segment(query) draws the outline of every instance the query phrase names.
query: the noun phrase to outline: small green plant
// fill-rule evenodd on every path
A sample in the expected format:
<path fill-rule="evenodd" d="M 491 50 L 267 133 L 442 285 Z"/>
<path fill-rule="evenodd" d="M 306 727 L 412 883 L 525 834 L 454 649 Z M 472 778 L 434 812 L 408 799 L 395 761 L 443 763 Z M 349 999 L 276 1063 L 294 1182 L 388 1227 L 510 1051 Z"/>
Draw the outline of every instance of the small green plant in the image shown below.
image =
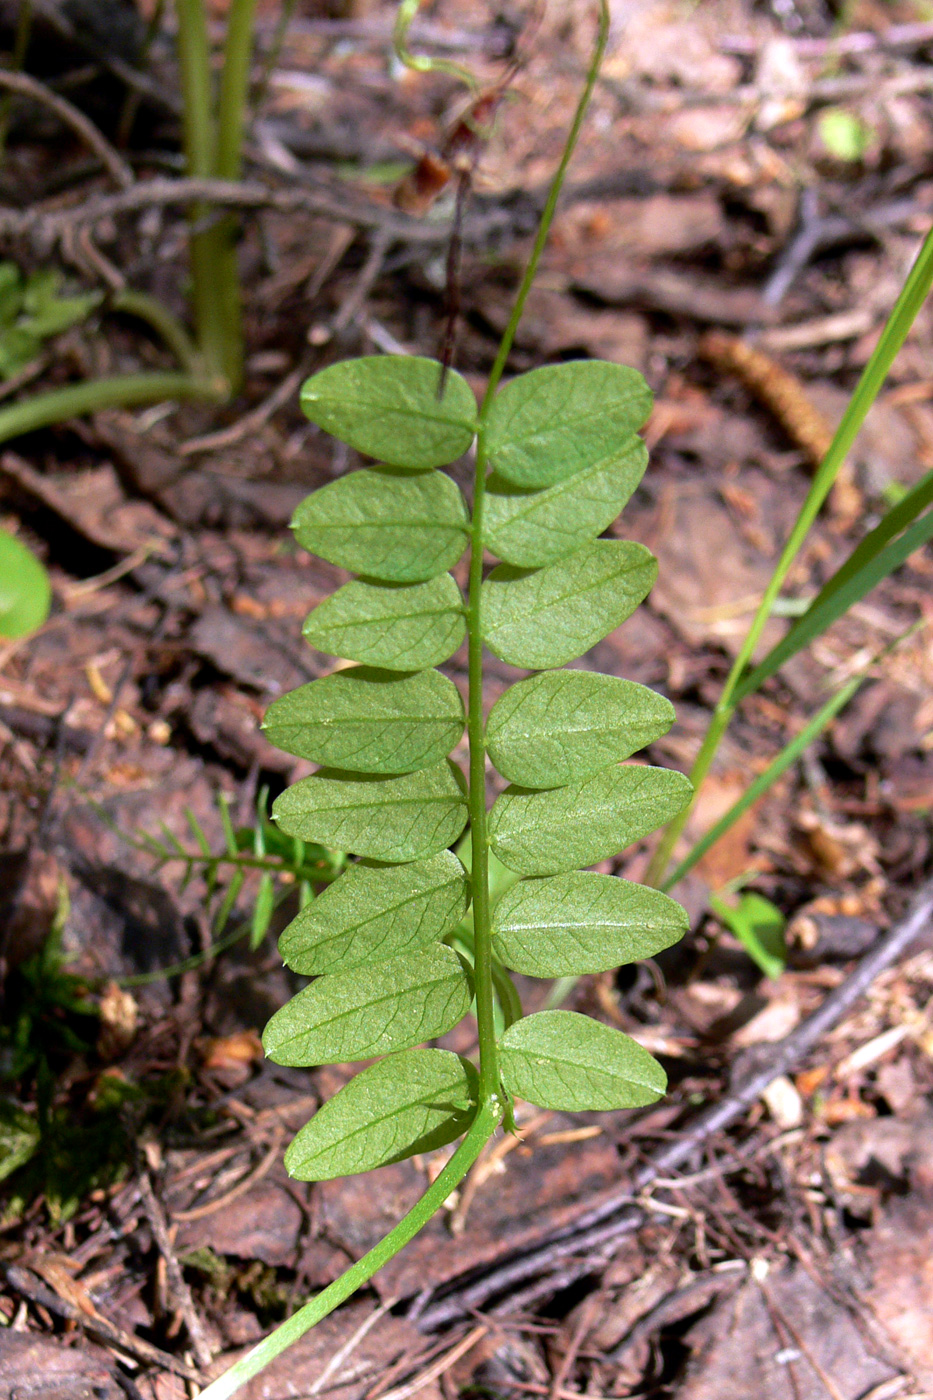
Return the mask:
<path fill-rule="evenodd" d="M 61 295 L 62 275 L 56 268 L 41 268 L 27 275 L 13 262 L 0 262 L 0 379 L 12 377 L 37 357 L 46 341 L 84 320 L 102 301 L 102 295 L 94 292 L 69 296 Z"/>
<path fill-rule="evenodd" d="M 37 557 L 18 539 L 6 531 L 0 529 L 0 638 L 15 639 L 34 631 L 45 622 L 51 606 L 51 585 L 47 571 Z"/>
<path fill-rule="evenodd" d="M 679 772 L 623 762 L 670 728 L 671 704 L 641 685 L 588 671 L 562 670 L 630 616 L 655 582 L 656 562 L 641 544 L 599 537 L 623 509 L 645 470 L 647 454 L 637 434 L 650 409 L 651 393 L 636 370 L 595 360 L 548 366 L 499 385 L 605 44 L 609 12 L 601 5 L 601 41 L 512 315 L 479 409 L 467 381 L 426 358 L 389 355 L 335 363 L 306 382 L 301 403 L 311 421 L 381 465 L 353 472 L 311 494 L 292 522 L 300 545 L 360 576 L 320 603 L 307 618 L 304 635 L 319 651 L 357 663 L 281 697 L 266 713 L 265 733 L 280 748 L 323 766 L 277 798 L 272 816 L 287 836 L 352 852 L 358 859 L 293 921 L 279 941 L 286 963 L 315 980 L 274 1016 L 263 1035 L 266 1054 L 281 1065 L 309 1066 L 379 1058 L 330 1099 L 298 1134 L 285 1155 L 290 1173 L 311 1182 L 365 1171 L 462 1140 L 421 1200 L 378 1245 L 203 1393 L 203 1400 L 227 1397 L 375 1273 L 412 1238 L 460 1182 L 500 1123 L 511 1128 L 514 1098 L 565 1111 L 631 1108 L 654 1102 L 665 1090 L 665 1072 L 647 1051 L 622 1032 L 572 1011 L 549 1010 L 525 1016 L 509 972 L 560 979 L 606 970 L 665 949 L 684 935 L 688 916 L 666 894 L 589 870 L 668 821 L 689 800 L 690 784 Z M 483 724 L 484 650 L 531 674 L 501 695 Z M 473 1008 L 478 1027 L 478 1062 L 423 1044 L 450 1031 Z M 466 640 L 469 660 L 467 700 L 438 669 Z M 443 468 L 475 450 L 472 508 Z M 487 812 L 487 762 L 507 784 Z M 449 759 L 467 729 L 468 772 Z M 467 554 L 467 597 L 450 571 Z M 468 826 L 470 860 L 463 863 L 452 849 Z M 483 578 L 486 552 L 501 561 Z"/>

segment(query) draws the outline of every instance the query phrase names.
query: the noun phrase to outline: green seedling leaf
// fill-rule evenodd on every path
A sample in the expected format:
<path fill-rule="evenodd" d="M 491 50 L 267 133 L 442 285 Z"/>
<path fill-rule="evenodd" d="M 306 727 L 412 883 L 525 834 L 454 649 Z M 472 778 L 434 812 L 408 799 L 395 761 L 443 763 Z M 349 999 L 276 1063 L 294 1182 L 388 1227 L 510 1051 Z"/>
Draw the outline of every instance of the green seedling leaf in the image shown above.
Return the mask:
<path fill-rule="evenodd" d="M 786 967 L 787 955 L 785 936 L 786 921 L 780 910 L 766 898 L 752 891 L 741 893 L 737 906 L 732 906 L 713 893 L 709 897 L 710 907 L 723 924 L 735 935 L 763 973 L 770 978 L 778 978 Z"/>
<path fill-rule="evenodd" d="M 347 669 L 307 684 L 275 701 L 268 709 L 263 726 L 270 741 L 284 751 L 332 767 L 354 772 L 402 774 L 437 764 L 451 752 L 463 733 L 465 722 L 463 702 L 455 684 L 434 669 L 410 674 L 364 668 Z"/>
<path fill-rule="evenodd" d="M 423 357 L 388 355 L 357 358 L 329 366 L 306 381 L 301 392 L 302 411 L 313 422 L 362 453 L 402 469 L 419 470 L 450 464 L 470 448 L 477 426 L 477 404 L 469 384 L 455 371 L 448 373 L 442 399 L 437 398 L 441 372 L 440 363 Z"/>
<path fill-rule="evenodd" d="M 494 402 L 489 417 L 486 436 L 487 451 L 498 476 L 524 489 L 548 487 L 608 458 L 645 423 L 652 405 L 652 395 L 642 376 L 634 369 L 602 361 L 575 361 L 541 368 L 516 378 L 502 390 Z"/>
<path fill-rule="evenodd" d="M 817 125 L 820 138 L 827 152 L 838 160 L 853 163 L 862 160 L 871 144 L 874 133 L 871 128 L 857 115 L 842 108 L 831 107 L 825 109 L 819 116 Z"/>
<path fill-rule="evenodd" d="M 0 1181 L 5 1180 L 34 1156 L 40 1148 L 41 1134 L 37 1121 L 12 1101 L 4 1099 L 0 1101 Z"/>
<path fill-rule="evenodd" d="M 470 882 L 458 858 L 446 849 L 424 861 L 384 868 L 359 864 L 352 866 L 300 913 L 279 938 L 279 949 L 285 962 L 296 972 L 310 976 L 341 971 L 368 962 L 420 950 L 451 932 L 467 912 L 470 896 Z"/>
<path fill-rule="evenodd" d="M 318 978 L 271 1018 L 262 1037 L 265 1054 L 280 1065 L 306 1067 L 365 1059 L 408 1048 L 446 1033 L 468 1012 L 472 996 L 470 981 L 457 954 L 445 945 L 432 945 L 428 949 Z"/>
<path fill-rule="evenodd" d="M 556 668 L 582 655 L 627 619 L 652 588 L 657 574 L 657 561 L 643 545 L 627 541 L 596 540 L 560 561 L 536 571 L 524 573 L 509 565 L 497 565 L 482 586 L 484 618 L 484 641 L 494 654 L 513 665 L 530 669 Z"/>
<path fill-rule="evenodd" d="M 324 653 L 396 671 L 419 671 L 447 660 L 464 640 L 465 628 L 463 597 L 451 574 L 443 574 L 428 581 L 412 585 L 378 585 L 352 580 L 312 610 L 302 630 L 309 643 Z"/>
<path fill-rule="evenodd" d="M 578 871 L 550 878 L 523 880 L 504 895 L 492 912 L 493 950 L 506 967 L 528 976 L 551 978 L 596 973 L 652 956 L 680 940 L 689 926 L 689 918 L 680 905 L 658 891 L 611 876 Z"/>
<path fill-rule="evenodd" d="M 692 790 L 689 780 L 677 771 L 635 765 L 605 768 L 591 777 L 558 789 L 540 792 L 511 786 L 496 800 L 489 817 L 489 836 L 494 851 L 509 868 L 527 876 L 554 875 L 609 858 L 669 821 L 687 802 Z"/>
<path fill-rule="evenodd" d="M 465 1133 L 475 1110 L 476 1074 L 473 1066 L 451 1052 L 434 1049 L 413 1049 L 396 1054 L 360 1072 L 319 1110 L 298 1134 L 285 1154 L 285 1165 L 291 1176 L 304 1181 L 320 1181 L 360 1173 L 422 1153 L 433 1152 Z"/>
<path fill-rule="evenodd" d="M 265 872 L 261 877 L 251 920 L 250 939 L 250 949 L 255 950 L 260 946 L 268 930 L 275 907 L 275 883 L 271 873 Z"/>
<path fill-rule="evenodd" d="M 0 331 L 12 324 L 22 308 L 24 296 L 24 283 L 21 271 L 17 265 L 8 261 L 2 261 L 0 265 Z"/>
<path fill-rule="evenodd" d="M 544 566 L 574 552 L 589 540 L 601 534 L 623 509 L 644 473 L 648 453 L 641 439 L 634 438 L 607 459 L 594 462 L 567 479 L 542 491 L 524 490 L 493 474 L 487 484 L 484 521 L 485 544 L 502 561 L 523 568 Z"/>
<path fill-rule="evenodd" d="M 462 773 L 452 764 L 444 762 L 418 772 L 395 778 L 354 777 L 328 769 L 297 783 L 276 798 L 272 815 L 286 834 L 380 861 L 399 863 L 423 859 L 448 847 L 461 835 L 468 817 Z"/>
<path fill-rule="evenodd" d="M 590 776 L 603 768 L 631 756 L 668 730 L 675 719 L 671 702 L 644 686 L 615 677 L 584 671 L 548 671 L 510 687 L 493 706 L 487 725 L 487 746 L 496 769 L 511 782 L 529 788 L 553 788 Z"/>
<path fill-rule="evenodd" d="M 0 530 L 0 637 L 17 638 L 25 635 L 42 625 L 48 616 L 51 603 L 51 585 L 45 568 L 30 550 L 16 538 L 5 531 Z"/>
<path fill-rule="evenodd" d="M 437 471 L 406 473 L 392 468 L 355 471 L 314 492 L 299 506 L 291 523 L 298 542 L 307 550 L 339 566 L 381 581 L 418 583 L 449 570 L 463 554 L 468 539 L 469 519 L 464 499 L 452 479 Z"/>
<path fill-rule="evenodd" d="M 533 1014 L 510 1026 L 500 1041 L 502 1081 L 508 1091 L 537 1106 L 558 1111 L 608 1110 L 641 1107 L 656 1101 L 665 1091 L 668 1082 L 664 1070 L 646 1050 L 625 1034 L 577 1013 L 554 1010 Z"/>

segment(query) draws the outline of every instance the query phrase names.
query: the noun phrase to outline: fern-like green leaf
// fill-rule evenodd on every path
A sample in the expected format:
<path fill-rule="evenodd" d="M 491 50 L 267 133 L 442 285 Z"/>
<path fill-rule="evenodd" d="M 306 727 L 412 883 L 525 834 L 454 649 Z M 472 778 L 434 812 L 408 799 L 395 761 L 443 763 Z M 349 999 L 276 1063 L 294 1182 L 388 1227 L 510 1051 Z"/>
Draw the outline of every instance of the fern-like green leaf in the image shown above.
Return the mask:
<path fill-rule="evenodd" d="M 425 860 L 392 867 L 353 865 L 297 916 L 280 937 L 279 948 L 284 960 L 295 972 L 310 975 L 343 971 L 360 964 L 420 950 L 451 932 L 467 912 L 470 895 L 469 878 L 455 854 L 445 850 Z"/>
<path fill-rule="evenodd" d="M 281 1065 L 305 1067 L 365 1059 L 410 1047 L 442 1035 L 466 1015 L 472 995 L 471 983 L 457 954 L 444 945 L 434 945 L 425 950 L 319 978 L 293 998 L 267 1024 L 262 1044 L 267 1057 Z"/>
<path fill-rule="evenodd" d="M 465 718 L 462 698 L 452 682 L 435 670 L 408 674 L 362 667 L 343 670 L 303 686 L 278 699 L 268 708 L 263 727 L 270 741 L 287 752 L 338 769 L 373 774 L 410 772 L 438 763 L 451 752 L 463 733 Z"/>
<path fill-rule="evenodd" d="M 312 493 L 298 508 L 291 524 L 299 544 L 309 551 L 341 567 L 384 582 L 423 582 L 451 568 L 463 554 L 468 539 L 469 519 L 463 496 L 450 478 L 437 471 L 406 473 L 397 469 L 383 468 L 353 472 Z"/>
<path fill-rule="evenodd" d="M 671 702 L 642 685 L 607 675 L 582 671 L 548 671 L 513 686 L 502 695 L 490 712 L 486 732 L 488 751 L 498 771 L 513 783 L 530 788 L 552 788 L 586 778 L 610 764 L 626 759 L 667 731 L 675 719 Z"/>
<path fill-rule="evenodd" d="M 430 1153 L 457 1139 L 466 1129 L 475 1110 L 477 1079 L 473 1065 L 450 1052 L 434 1049 L 414 1049 L 397 1053 L 360 1072 L 316 1113 L 307 1125 L 302 1128 L 285 1154 L 285 1167 L 295 1179 L 317 1181 L 361 1173 L 421 1153 Z"/>

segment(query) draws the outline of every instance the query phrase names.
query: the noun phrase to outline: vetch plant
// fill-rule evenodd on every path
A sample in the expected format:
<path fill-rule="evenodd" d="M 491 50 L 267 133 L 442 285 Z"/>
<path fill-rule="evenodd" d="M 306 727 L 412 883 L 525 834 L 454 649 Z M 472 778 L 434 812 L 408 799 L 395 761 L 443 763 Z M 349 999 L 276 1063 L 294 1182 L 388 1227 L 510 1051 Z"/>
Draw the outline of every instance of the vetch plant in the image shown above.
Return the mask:
<path fill-rule="evenodd" d="M 656 954 L 685 933 L 687 914 L 664 893 L 584 868 L 610 858 L 670 820 L 688 801 L 691 785 L 681 773 L 624 761 L 669 728 L 671 704 L 641 685 L 585 670 L 560 670 L 625 621 L 651 590 L 657 563 L 642 544 L 600 537 L 627 503 L 645 468 L 647 453 L 636 433 L 649 414 L 651 394 L 637 371 L 607 362 L 573 362 L 535 370 L 499 386 L 605 44 L 608 11 L 602 3 L 600 42 L 512 316 L 479 407 L 466 380 L 426 358 L 386 355 L 332 364 L 306 382 L 301 401 L 311 421 L 378 463 L 331 482 L 304 501 L 293 522 L 300 545 L 359 575 L 313 609 L 303 632 L 317 650 L 354 663 L 281 698 L 267 711 L 265 731 L 277 746 L 323 766 L 278 797 L 272 815 L 287 836 L 354 854 L 358 859 L 292 921 L 279 945 L 289 966 L 315 979 L 274 1016 L 264 1032 L 265 1053 L 277 1063 L 301 1067 L 375 1059 L 319 1109 L 285 1153 L 291 1175 L 314 1182 L 369 1170 L 462 1140 L 421 1199 L 381 1242 L 203 1393 L 203 1400 L 228 1396 L 366 1281 L 416 1234 L 462 1180 L 499 1124 L 511 1127 L 514 1098 L 559 1111 L 635 1108 L 653 1102 L 665 1091 L 665 1072 L 647 1051 L 625 1034 L 571 1010 L 523 1015 L 510 970 L 540 977 L 576 977 Z M 532 674 L 504 692 L 483 724 L 484 650 Z M 423 1044 L 449 1032 L 473 1008 L 477 1023 L 479 1062 Z M 472 509 L 443 468 L 475 449 Z M 468 696 L 438 670 L 467 641 Z M 496 902 L 492 897 L 490 852 L 518 878 Z M 487 812 L 487 758 L 508 783 Z M 466 774 L 449 757 L 466 729 L 470 748 Z M 451 849 L 469 825 L 470 874 Z M 466 553 L 469 561 L 466 597 L 450 571 Z M 471 959 L 458 926 L 472 909 Z M 499 560 L 484 578 L 486 552 Z"/>

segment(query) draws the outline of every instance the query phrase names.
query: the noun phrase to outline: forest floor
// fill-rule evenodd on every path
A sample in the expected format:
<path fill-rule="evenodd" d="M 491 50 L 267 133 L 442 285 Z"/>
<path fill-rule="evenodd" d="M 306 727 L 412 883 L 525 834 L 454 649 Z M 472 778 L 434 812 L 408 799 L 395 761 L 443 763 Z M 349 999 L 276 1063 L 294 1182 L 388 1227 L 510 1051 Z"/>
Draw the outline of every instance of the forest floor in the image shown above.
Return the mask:
<path fill-rule="evenodd" d="M 376 1 L 335 20 L 299 4 L 251 125 L 246 176 L 320 195 L 318 211 L 253 210 L 242 220 L 248 381 L 236 404 L 103 413 L 22 438 L 0 450 L 0 520 L 40 553 L 53 575 L 54 613 L 36 636 L 0 647 L 0 916 L 7 983 L 0 1069 L 0 1399 L 185 1397 L 376 1241 L 438 1172 L 445 1153 L 311 1188 L 285 1176 L 282 1148 L 344 1072 L 285 1070 L 262 1060 L 260 1030 L 296 988 L 274 945 L 294 906 L 283 902 L 258 948 L 248 937 L 259 874 L 241 884 L 218 953 L 216 921 L 231 872 L 210 892 L 198 857 L 194 818 L 213 852 L 224 852 L 223 799 L 247 847 L 271 839 L 256 810 L 311 767 L 270 747 L 259 726 L 268 702 L 330 667 L 300 640 L 303 616 L 346 575 L 294 549 L 287 522 L 302 497 L 353 463 L 299 413 L 301 380 L 333 359 L 400 348 L 435 355 L 443 339 L 449 199 L 404 233 L 391 192 L 420 149 L 439 142 L 458 94 L 449 77 L 398 73 L 387 59 L 393 5 Z M 624 1028 L 663 1060 L 672 1091 L 651 1111 L 579 1116 L 521 1110 L 521 1135 L 495 1141 L 456 1200 L 364 1291 L 242 1392 L 252 1400 L 331 1394 L 343 1400 L 474 1395 L 872 1400 L 933 1395 L 933 931 L 927 933 L 741 1114 L 632 1199 L 632 1175 L 762 1069 L 905 912 L 933 870 L 933 560 L 918 553 L 740 709 L 691 822 L 696 839 L 839 686 L 856 674 L 865 682 L 829 730 L 674 891 L 692 915 L 688 939 L 652 964 L 578 982 L 566 1002 Z M 933 26 L 909 0 L 851 0 L 841 14 L 795 2 L 614 0 L 610 51 L 508 371 L 583 355 L 639 367 L 655 392 L 649 473 L 614 530 L 650 545 L 661 567 L 651 599 L 583 663 L 653 686 L 673 700 L 678 722 L 649 752 L 655 761 L 687 770 L 822 451 L 873 348 L 933 212 Z M 458 367 L 477 388 L 488 371 L 589 58 L 593 6 L 566 0 L 527 24 L 527 6 L 446 0 L 429 7 L 428 34 L 493 87 L 518 57 L 465 217 Z M 784 591 L 789 605 L 812 596 L 883 509 L 933 466 L 933 315 L 925 308 Z M 68 286 L 92 286 L 87 243 L 43 244 L 42 218 L 107 192 L 107 177 L 45 112 L 15 103 L 0 184 L 3 206 L 37 211 L 31 238 L 6 239 L 5 256 L 30 269 L 67 257 Z M 155 205 L 94 230 L 104 262 L 184 313 L 185 231 L 179 211 Z M 16 393 L 166 361 L 138 324 L 101 312 L 47 345 Z M 709 910 L 708 895 L 743 877 L 786 918 L 787 967 L 768 979 Z M 37 77 L 59 84 L 113 138 L 125 94 L 80 52 L 37 47 Z M 169 103 L 143 102 L 128 150 L 138 180 L 177 169 L 178 128 Z M 151 53 L 158 93 L 178 90 L 168 36 Z M 611 868 L 639 879 L 648 851 L 636 848 Z M 269 51 L 279 6 L 261 6 L 260 48 Z M 540 1005 L 548 986 L 524 980 L 528 1006 Z M 791 390 L 773 403 L 774 364 Z M 515 674 L 492 663 L 493 690 Z M 468 1029 L 443 1042 L 468 1053 Z"/>

